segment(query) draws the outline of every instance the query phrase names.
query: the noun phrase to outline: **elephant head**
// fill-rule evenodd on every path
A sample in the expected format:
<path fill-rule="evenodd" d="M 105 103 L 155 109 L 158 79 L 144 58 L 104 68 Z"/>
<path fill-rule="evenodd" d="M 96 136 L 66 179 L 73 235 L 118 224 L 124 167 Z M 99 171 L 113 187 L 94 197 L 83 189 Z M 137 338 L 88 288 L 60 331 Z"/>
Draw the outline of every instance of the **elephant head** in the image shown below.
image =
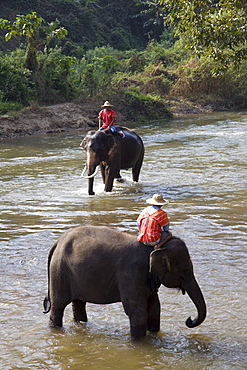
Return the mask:
<path fill-rule="evenodd" d="M 178 238 L 174 238 L 165 244 L 165 247 L 153 250 L 150 256 L 150 272 L 156 275 L 163 285 L 169 288 L 176 288 L 181 290 L 184 295 L 186 291 L 197 308 L 198 316 L 193 321 L 190 316 L 186 321 L 186 325 L 190 328 L 196 327 L 202 323 L 206 316 L 206 304 L 200 288 L 195 278 L 193 271 L 193 267 L 188 250 L 184 242 Z"/>
<path fill-rule="evenodd" d="M 103 131 L 89 131 L 83 140 L 80 145 L 87 153 L 87 162 L 81 176 L 82 177 L 87 170 L 88 174 L 85 178 L 88 178 L 88 191 L 89 195 L 94 195 L 93 186 L 94 178 L 97 173 L 98 167 L 101 163 L 109 161 L 109 157 L 116 146 L 116 144 L 112 134 L 107 130 Z M 105 182 L 104 172 L 103 175 L 103 181 Z"/>

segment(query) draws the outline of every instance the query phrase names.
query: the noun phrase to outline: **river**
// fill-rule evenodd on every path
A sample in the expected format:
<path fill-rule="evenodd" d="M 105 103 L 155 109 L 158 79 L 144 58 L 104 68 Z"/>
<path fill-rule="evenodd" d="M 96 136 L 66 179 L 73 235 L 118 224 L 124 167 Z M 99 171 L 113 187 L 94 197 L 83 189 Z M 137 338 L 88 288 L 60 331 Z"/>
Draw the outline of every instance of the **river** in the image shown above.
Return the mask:
<path fill-rule="evenodd" d="M 79 143 L 86 133 L 82 131 L 5 140 L 0 142 L 1 163 L 0 264 L 1 291 L 0 298 L 1 317 L 0 368 L 4 370 L 30 369 L 71 370 L 86 369 L 95 370 L 108 369 L 133 370 L 194 369 L 247 369 L 247 296 L 246 291 L 247 199 L 247 112 L 237 112 L 179 117 L 166 122 L 131 126 L 143 139 L 146 151 L 139 184 L 132 184 L 130 171 L 122 172 L 125 183 L 116 185 L 111 193 L 104 193 L 100 173 L 96 179 L 95 186 L 96 196 L 87 196 L 87 180 L 79 178 L 87 156 L 79 147 Z M 171 231 L 186 242 L 193 262 L 195 275 L 206 300 L 208 311 L 207 319 L 198 328 L 190 329 L 185 326 L 185 320 L 190 316 L 195 317 L 197 311 L 188 296 L 164 287 L 159 290 L 161 305 L 161 331 L 157 334 L 148 333 L 144 339 L 135 342 L 130 338 L 129 321 L 120 303 L 109 305 L 88 305 L 88 323 L 78 326 L 73 323 L 71 307 L 66 307 L 63 330 L 55 330 L 48 327 L 48 315 L 43 314 L 42 302 L 47 290 L 47 254 L 54 241 L 66 230 L 80 224 L 105 225 L 136 234 L 136 218 L 146 205 L 145 200 L 155 193 L 160 193 L 171 202 L 166 208 L 171 221 Z"/>

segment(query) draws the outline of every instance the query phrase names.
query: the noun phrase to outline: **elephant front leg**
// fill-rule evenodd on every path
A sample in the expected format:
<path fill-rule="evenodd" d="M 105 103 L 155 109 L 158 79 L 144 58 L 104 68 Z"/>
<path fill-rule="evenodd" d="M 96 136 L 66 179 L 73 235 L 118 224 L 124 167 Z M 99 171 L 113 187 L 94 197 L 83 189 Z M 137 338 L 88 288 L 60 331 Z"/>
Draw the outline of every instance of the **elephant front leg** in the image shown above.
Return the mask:
<path fill-rule="evenodd" d="M 88 194 L 90 195 L 94 195 L 95 193 L 93 190 L 93 188 L 94 178 L 92 178 L 88 180 Z"/>
<path fill-rule="evenodd" d="M 117 172 L 109 167 L 108 165 L 106 168 L 105 189 L 103 189 L 107 192 L 111 192 L 113 187 L 113 183 L 115 176 Z"/>
<path fill-rule="evenodd" d="M 146 329 L 147 331 L 146 324 L 142 323 L 140 324 L 131 324 L 130 327 L 131 337 L 135 339 L 138 339 L 144 337 L 146 334 Z"/>
<path fill-rule="evenodd" d="M 142 307 L 138 306 L 140 307 L 135 307 L 133 311 L 129 316 L 130 322 L 130 327 L 131 337 L 137 339 L 145 336 L 146 335 L 147 327 L 146 323 L 147 321 L 147 316 L 146 307 Z"/>
<path fill-rule="evenodd" d="M 77 322 L 84 321 L 82 322 L 87 322 L 86 306 L 86 302 L 84 302 L 78 299 L 77 299 L 72 302 L 72 306 L 74 321 Z"/>
<path fill-rule="evenodd" d="M 146 335 L 147 325 L 147 301 L 143 302 L 143 304 L 140 302 L 133 301 L 129 300 L 125 301 L 126 300 L 122 300 L 123 305 L 126 313 L 129 317 L 130 323 L 130 327 L 131 337 L 137 339 L 145 336 Z"/>
<path fill-rule="evenodd" d="M 157 291 L 154 291 L 148 299 L 147 304 L 147 330 L 150 331 L 158 332 L 160 329 L 160 302 L 158 296 Z"/>

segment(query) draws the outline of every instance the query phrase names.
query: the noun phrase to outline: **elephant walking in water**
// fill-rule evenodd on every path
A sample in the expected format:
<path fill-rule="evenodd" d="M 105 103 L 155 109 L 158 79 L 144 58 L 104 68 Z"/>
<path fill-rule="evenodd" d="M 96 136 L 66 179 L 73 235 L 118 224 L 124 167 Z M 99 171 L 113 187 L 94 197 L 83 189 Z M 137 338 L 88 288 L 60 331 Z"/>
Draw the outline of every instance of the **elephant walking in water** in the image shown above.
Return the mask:
<path fill-rule="evenodd" d="M 193 321 L 190 317 L 186 320 L 186 325 L 191 328 L 198 326 L 203 322 L 206 316 L 206 305 L 201 291 L 194 276 L 192 264 L 187 247 L 181 239 L 174 237 L 166 243 L 165 247 L 155 250 L 137 241 L 136 236 L 103 226 L 79 226 L 64 233 L 55 243 L 49 252 L 48 261 L 48 294 L 44 301 L 44 313 L 50 312 L 50 327 L 61 327 L 65 307 L 72 302 L 73 314 L 75 322 L 87 322 L 86 302 L 98 304 L 108 304 L 121 301 L 125 312 L 129 316 L 131 335 L 134 339 L 145 336 L 147 330 L 156 332 L 160 330 L 160 304 L 158 294 L 158 289 L 161 284 L 169 288 L 179 288 L 183 294 L 187 293 L 196 306 L 198 315 Z"/>
<path fill-rule="evenodd" d="M 132 168 L 132 175 L 134 183 L 138 181 L 144 155 L 144 146 L 141 138 L 133 131 L 124 127 L 116 127 L 116 129 L 124 135 L 124 139 L 117 134 L 113 134 L 109 128 L 101 131 L 89 131 L 81 143 L 80 146 L 86 150 L 87 154 L 87 163 L 82 175 L 82 177 L 87 170 L 88 186 L 88 191 L 89 195 L 94 195 L 93 186 L 94 178 L 97 172 L 96 169 L 99 164 L 106 192 L 111 192 L 112 190 L 114 178 L 120 178 L 120 170 Z"/>

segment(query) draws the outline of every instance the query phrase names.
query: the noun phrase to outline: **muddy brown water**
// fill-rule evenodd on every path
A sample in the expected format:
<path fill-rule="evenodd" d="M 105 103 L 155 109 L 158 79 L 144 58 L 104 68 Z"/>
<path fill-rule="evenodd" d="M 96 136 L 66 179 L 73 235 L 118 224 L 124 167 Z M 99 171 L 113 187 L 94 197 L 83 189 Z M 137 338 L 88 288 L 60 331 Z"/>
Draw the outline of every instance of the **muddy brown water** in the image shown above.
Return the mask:
<path fill-rule="evenodd" d="M 112 193 L 104 193 L 100 174 L 95 181 L 96 196 L 87 196 L 87 181 L 79 178 L 87 157 L 78 145 L 84 135 L 82 131 L 9 140 L 0 142 L 1 163 L 0 264 L 1 291 L 0 296 L 0 323 L 1 331 L 0 354 L 0 368 L 4 370 L 29 369 L 71 370 L 84 369 L 146 369 L 247 369 L 247 291 L 246 284 L 247 209 L 246 205 L 247 191 L 247 112 L 238 112 L 180 117 L 164 123 L 131 126 L 143 139 L 146 150 L 144 163 L 138 185 L 131 182 L 130 171 L 123 172 L 124 184 L 116 184 Z M 80 224 L 106 225 L 136 234 L 136 218 L 145 205 L 145 200 L 154 193 L 160 193 L 171 202 L 167 208 L 170 217 L 172 233 L 184 239 L 189 249 L 194 266 L 195 274 L 207 302 L 208 314 L 205 322 L 197 328 L 189 329 L 184 325 L 188 316 L 196 317 L 196 309 L 187 295 L 161 287 L 159 293 L 162 308 L 161 319 L 161 331 L 157 334 L 148 334 L 144 339 L 137 341 L 130 340 L 129 322 L 120 303 L 109 305 L 88 305 L 88 323 L 77 326 L 72 322 L 71 306 L 66 307 L 63 330 L 51 330 L 48 326 L 48 315 L 42 314 L 42 302 L 47 290 L 47 254 L 52 244 L 65 230 Z"/>

